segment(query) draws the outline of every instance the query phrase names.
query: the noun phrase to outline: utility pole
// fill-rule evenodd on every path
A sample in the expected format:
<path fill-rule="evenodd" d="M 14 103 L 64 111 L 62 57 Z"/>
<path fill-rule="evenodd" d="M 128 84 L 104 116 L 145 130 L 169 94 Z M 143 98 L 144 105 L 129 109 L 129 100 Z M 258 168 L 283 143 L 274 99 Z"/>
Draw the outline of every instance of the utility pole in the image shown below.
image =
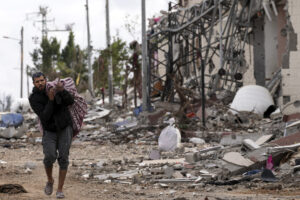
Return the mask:
<path fill-rule="evenodd" d="M 109 102 L 110 106 L 113 106 L 113 77 L 112 60 L 112 53 L 111 44 L 110 31 L 110 27 L 109 10 L 109 2 L 110 1 L 106 0 L 106 31 L 107 43 L 107 47 L 109 51 L 109 56 L 108 73 L 108 77 L 109 95 Z"/>
<path fill-rule="evenodd" d="M 91 62 L 91 55 L 92 51 L 90 43 L 90 34 L 89 19 L 89 15 L 88 0 L 86 0 L 86 4 L 87 20 L 87 33 L 88 45 L 87 49 L 88 55 L 88 60 L 89 74 L 88 78 L 89 88 L 90 93 L 92 96 L 92 97 L 96 96 L 94 95 L 93 82 L 93 76 Z"/>
<path fill-rule="evenodd" d="M 42 21 L 41 19 L 42 27 L 42 39 L 45 38 L 47 38 L 47 24 L 48 20 L 47 22 L 48 7 L 44 7 L 40 6 L 39 9 L 39 14 L 43 15 L 42 16 Z"/>
<path fill-rule="evenodd" d="M 42 16 L 41 20 L 34 20 L 34 22 L 37 22 L 42 24 L 42 35 L 41 40 L 42 42 L 43 38 L 47 38 L 49 32 L 61 32 L 68 31 L 68 32 L 72 31 L 72 27 L 74 23 L 68 24 L 65 25 L 65 29 L 56 29 L 52 30 L 48 29 L 48 27 L 47 23 L 50 22 L 54 22 L 54 19 L 50 20 L 47 20 L 48 11 L 48 7 L 44 7 L 40 6 L 39 8 L 39 12 L 27 13 L 26 16 L 26 20 L 30 20 L 30 15 L 35 15 Z M 38 37 L 33 37 L 33 39 L 37 45 L 37 43 Z"/>
<path fill-rule="evenodd" d="M 42 33 L 41 40 L 43 40 L 43 38 L 47 38 L 48 32 L 48 28 L 47 23 L 49 22 L 53 22 L 54 20 L 55 19 L 49 20 L 47 19 L 48 11 L 48 7 L 44 7 L 40 6 L 39 9 L 39 11 L 37 12 L 30 13 L 26 14 L 26 19 L 30 21 L 29 16 L 34 14 L 35 15 L 40 16 L 40 15 L 42 16 L 41 20 L 34 20 L 34 22 L 37 22 L 42 24 Z"/>
<path fill-rule="evenodd" d="M 20 39 L 12 37 L 7 36 L 3 36 L 3 38 L 8 39 L 19 41 L 17 42 L 19 43 L 21 48 L 19 49 L 21 49 L 20 53 L 21 63 L 20 72 L 21 70 L 20 83 L 20 98 L 23 98 L 23 63 L 24 59 L 23 54 L 23 41 L 24 33 L 23 35 L 24 30 L 22 25 L 21 30 L 21 37 Z"/>
<path fill-rule="evenodd" d="M 21 37 L 20 41 L 21 51 L 21 78 L 20 93 L 20 97 L 23 98 L 23 64 L 24 58 L 23 54 L 24 56 L 23 51 L 24 53 L 23 48 L 24 32 L 23 26 L 22 25 L 21 32 Z"/>
<path fill-rule="evenodd" d="M 29 98 L 29 67 L 27 64 L 26 68 L 27 80 L 27 94 Z"/>
<path fill-rule="evenodd" d="M 147 57 L 147 44 L 146 25 L 146 11 L 145 6 L 146 8 L 145 1 L 146 0 L 141 0 L 142 10 L 142 93 L 143 107 L 143 111 L 149 110 L 150 105 L 148 90 L 148 84 L 147 86 L 148 80 L 148 76 Z"/>

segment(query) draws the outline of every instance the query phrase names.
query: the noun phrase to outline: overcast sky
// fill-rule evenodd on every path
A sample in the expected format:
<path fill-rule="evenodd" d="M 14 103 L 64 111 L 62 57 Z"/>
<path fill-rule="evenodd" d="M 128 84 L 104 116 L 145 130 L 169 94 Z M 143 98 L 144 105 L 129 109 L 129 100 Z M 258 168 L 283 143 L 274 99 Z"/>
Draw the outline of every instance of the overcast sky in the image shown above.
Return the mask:
<path fill-rule="evenodd" d="M 47 6 L 49 9 L 48 19 L 52 21 L 48 23 L 48 29 L 52 30 L 57 29 L 63 29 L 65 25 L 74 23 L 73 30 L 75 37 L 75 42 L 80 45 L 82 49 L 87 47 L 86 13 L 85 6 L 87 0 L 0 0 L 0 64 L 0 95 L 12 95 L 14 99 L 20 97 L 20 46 L 17 40 L 5 39 L 2 36 L 7 36 L 20 39 L 20 31 L 22 26 L 24 27 L 24 72 L 26 65 L 32 66 L 31 58 L 29 53 L 40 44 L 34 42 L 33 38 L 37 37 L 41 39 L 41 23 L 37 22 L 42 18 L 36 14 L 39 10 L 39 6 Z M 110 0 L 110 23 L 111 35 L 114 36 L 118 33 L 121 38 L 129 42 L 134 39 L 124 28 L 126 21 L 126 16 L 129 15 L 129 19 L 135 19 L 140 25 L 141 7 L 141 0 Z M 105 0 L 89 0 L 89 5 L 90 25 L 92 45 L 95 49 L 100 49 L 105 48 L 106 44 L 105 19 Z M 147 18 L 151 17 L 158 14 L 160 10 L 167 10 L 167 5 L 169 0 L 146 0 L 146 14 Z M 65 46 L 68 36 L 68 32 L 49 32 L 48 37 L 57 37 L 61 43 L 61 47 Z M 27 75 L 24 73 L 23 97 L 27 97 Z M 140 40 L 140 27 L 135 38 Z M 31 80 L 29 80 L 30 84 L 30 93 L 32 88 Z"/>

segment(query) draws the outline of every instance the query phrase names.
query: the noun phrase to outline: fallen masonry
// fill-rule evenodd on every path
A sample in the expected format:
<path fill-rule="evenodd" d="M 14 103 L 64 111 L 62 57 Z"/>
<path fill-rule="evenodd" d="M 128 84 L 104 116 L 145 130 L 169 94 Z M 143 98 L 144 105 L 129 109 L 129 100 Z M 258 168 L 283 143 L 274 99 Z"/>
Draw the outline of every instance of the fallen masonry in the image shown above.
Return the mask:
<path fill-rule="evenodd" d="M 284 135 L 285 129 L 285 122 L 261 117 L 254 113 L 247 111 L 234 115 L 223 106 L 215 106 L 221 102 L 216 102 L 207 106 L 213 111 L 211 115 L 206 116 L 208 129 L 201 126 L 201 120 L 198 116 L 186 117 L 183 122 L 176 115 L 176 110 L 170 110 L 174 103 L 167 106 L 166 102 L 162 103 L 160 114 L 146 113 L 140 113 L 136 116 L 126 110 L 99 107 L 96 103 L 89 104 L 89 113 L 85 119 L 83 128 L 74 141 L 72 145 L 90 144 L 100 149 L 102 145 L 111 145 L 123 152 L 121 157 L 114 157 L 112 151 L 112 156 L 108 159 L 101 159 L 101 155 L 87 159 L 70 160 L 70 168 L 76 172 L 76 179 L 84 181 L 91 181 L 106 184 L 123 184 L 157 187 L 163 189 L 171 189 L 175 187 L 194 188 L 201 188 L 210 192 L 215 187 L 232 186 L 257 188 L 262 187 L 270 189 L 275 188 L 279 189 L 288 188 L 291 184 L 300 181 L 300 142 L 298 137 L 299 133 Z M 41 134 L 38 128 L 36 119 L 32 113 L 25 113 L 23 125 L 28 128 L 23 136 L 10 138 L 4 137 L 0 139 L 0 148 L 5 150 L 4 152 L 22 148 L 27 149 L 27 146 L 41 146 Z M 37 160 L 27 162 L 19 167 L 22 173 L 30 175 L 37 167 L 37 163 L 43 161 Z M 0 159 L 0 168 L 5 169 L 10 163 L 4 159 Z M 167 144 L 172 147 L 167 149 L 161 148 L 163 142 L 165 148 Z M 247 120 L 238 120 L 247 114 Z M 162 133 L 166 133 L 166 129 L 168 134 L 164 134 L 164 139 L 160 140 Z M 86 151 L 83 145 L 82 152 Z"/>

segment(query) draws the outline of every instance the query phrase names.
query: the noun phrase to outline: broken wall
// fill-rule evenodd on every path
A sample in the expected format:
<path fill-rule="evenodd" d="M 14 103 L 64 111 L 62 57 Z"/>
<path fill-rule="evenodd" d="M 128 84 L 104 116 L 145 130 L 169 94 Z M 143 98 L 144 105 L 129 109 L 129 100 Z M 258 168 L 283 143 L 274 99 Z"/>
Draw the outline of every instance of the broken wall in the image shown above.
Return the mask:
<path fill-rule="evenodd" d="M 249 85 L 254 85 L 256 84 L 256 80 L 254 76 L 254 59 L 253 43 L 254 39 L 253 38 L 253 34 L 250 34 L 249 37 L 249 43 L 246 43 L 245 50 L 245 58 L 248 65 L 248 68 L 243 77 L 243 84 L 244 86 Z"/>
<path fill-rule="evenodd" d="M 285 25 L 285 20 L 284 13 L 282 13 L 282 9 L 279 5 L 276 12 L 268 5 L 269 4 L 265 5 L 268 15 L 262 7 L 256 7 L 259 9 L 253 18 L 252 23 L 251 45 L 253 46 L 253 67 L 254 79 L 253 83 L 262 86 L 266 86 L 269 81 L 271 81 L 274 75 L 279 69 L 281 65 L 282 56 L 285 50 L 285 38 L 281 37 L 279 30 Z M 279 15 L 278 10 L 279 6 L 281 9 Z M 251 69 L 248 74 L 252 73 Z"/>
<path fill-rule="evenodd" d="M 265 56 L 266 52 L 265 43 L 264 21 L 264 17 L 258 17 L 254 19 L 253 24 L 253 48 L 254 76 L 256 83 L 254 83 L 261 86 L 265 86 L 265 70 L 266 72 L 265 63 L 266 63 Z"/>
<path fill-rule="evenodd" d="M 279 99 L 277 99 L 278 105 L 285 105 L 290 102 L 300 99 L 300 95 L 298 91 L 300 86 L 300 82 L 298 80 L 298 75 L 300 72 L 300 56 L 298 41 L 298 33 L 300 30 L 300 15 L 299 11 L 300 7 L 300 0 L 287 0 L 275 1 L 277 10 L 274 10 L 272 6 L 267 3 L 268 17 L 262 5 L 262 1 L 254 1 L 253 14 L 253 21 L 250 34 L 245 49 L 245 58 L 249 68 L 244 75 L 243 80 L 243 85 L 257 84 L 265 87 L 267 83 L 272 80 L 275 73 L 280 69 L 282 77 L 281 90 Z M 189 7 L 197 3 L 203 2 L 201 0 L 185 0 L 183 2 L 185 7 Z M 286 114 L 297 111 L 293 106 L 289 106 L 285 111 Z M 219 62 L 215 60 L 216 68 L 219 68 Z M 217 34 L 213 36 L 217 36 L 218 32 L 217 28 L 214 30 Z"/>
<path fill-rule="evenodd" d="M 265 34 L 265 50 L 266 48 L 265 57 L 265 77 L 266 81 L 270 81 L 272 78 L 275 72 L 279 69 L 278 56 L 278 52 L 277 48 L 279 47 L 278 44 L 278 18 L 279 17 L 275 16 L 274 12 L 270 12 L 270 13 L 272 20 L 270 21 L 267 17 L 267 16 L 264 17 L 265 21 L 265 28 L 264 26 Z"/>
<path fill-rule="evenodd" d="M 300 58 L 299 45 L 298 40 L 299 42 L 300 24 L 300 0 L 288 0 L 285 8 L 288 12 L 287 21 L 287 32 L 286 36 L 288 41 L 287 48 L 288 58 L 288 62 L 283 62 L 282 75 L 282 96 L 279 102 L 284 105 L 288 103 L 288 102 L 292 102 L 300 99 L 300 94 L 299 90 L 300 86 L 299 78 L 300 70 Z M 297 112 L 300 112 L 299 108 L 297 109 L 292 105 L 287 107 L 284 111 L 285 114 L 289 114 Z M 285 30 L 282 29 L 283 35 Z"/>

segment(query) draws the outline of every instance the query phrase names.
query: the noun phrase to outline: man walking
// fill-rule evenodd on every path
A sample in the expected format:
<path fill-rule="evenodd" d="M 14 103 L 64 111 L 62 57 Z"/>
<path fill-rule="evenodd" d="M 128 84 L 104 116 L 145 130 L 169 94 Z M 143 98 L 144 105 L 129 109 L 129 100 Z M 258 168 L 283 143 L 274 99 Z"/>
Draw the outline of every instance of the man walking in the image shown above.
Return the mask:
<path fill-rule="evenodd" d="M 46 78 L 44 74 L 39 72 L 32 75 L 34 87 L 29 99 L 30 104 L 33 110 L 39 116 L 43 131 L 43 137 L 42 141 L 44 157 L 43 161 L 47 177 L 47 182 L 44 191 L 46 195 L 52 195 L 54 180 L 52 175 L 53 163 L 58 159 L 59 169 L 59 177 L 56 195 L 57 198 L 64 198 L 63 187 L 69 163 L 69 151 L 73 135 L 72 121 L 68 106 L 74 104 L 74 98 L 64 87 L 63 83 L 59 80 L 55 87 L 48 89 L 46 87 Z"/>

